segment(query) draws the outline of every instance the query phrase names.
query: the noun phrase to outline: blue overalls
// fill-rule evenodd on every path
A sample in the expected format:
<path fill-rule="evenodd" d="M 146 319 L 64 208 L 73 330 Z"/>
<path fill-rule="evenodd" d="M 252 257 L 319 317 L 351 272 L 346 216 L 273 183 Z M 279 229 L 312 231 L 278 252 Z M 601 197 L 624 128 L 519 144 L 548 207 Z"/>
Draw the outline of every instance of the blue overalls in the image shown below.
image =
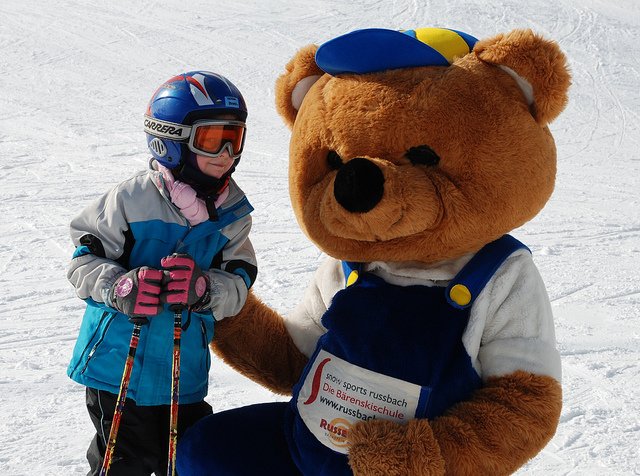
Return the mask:
<path fill-rule="evenodd" d="M 471 305 L 504 260 L 524 245 L 507 234 L 479 251 L 446 287 L 408 286 L 393 285 L 370 273 L 362 273 L 360 264 L 342 263 L 348 286 L 336 294 L 321 321 L 328 331 L 319 339 L 316 349 L 294 389 L 290 403 L 264 404 L 241 408 L 209 417 L 192 429 L 185 439 L 207 441 L 205 453 L 189 452 L 189 459 L 207 459 L 199 462 L 192 461 L 179 468 L 180 475 L 198 474 L 186 468 L 205 463 L 197 468 L 201 474 L 268 474 L 294 474 L 315 475 L 351 475 L 347 460 L 347 437 L 350 426 L 358 421 L 379 418 L 401 422 L 414 418 L 434 419 L 457 402 L 467 399 L 482 383 L 461 340 L 468 323 Z M 224 427 L 224 439 L 235 439 L 236 450 L 224 443 L 225 450 L 218 450 L 218 435 Z M 236 456 L 235 467 L 229 456 L 231 451 Z M 289 458 L 293 459 L 298 470 L 292 468 Z"/>

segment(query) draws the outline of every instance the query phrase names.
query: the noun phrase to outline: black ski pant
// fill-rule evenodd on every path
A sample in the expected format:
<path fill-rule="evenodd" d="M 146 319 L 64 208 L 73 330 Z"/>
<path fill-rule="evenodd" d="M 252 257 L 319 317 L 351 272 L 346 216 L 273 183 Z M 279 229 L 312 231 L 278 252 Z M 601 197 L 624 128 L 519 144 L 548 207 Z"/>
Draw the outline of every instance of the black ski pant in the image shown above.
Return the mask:
<path fill-rule="evenodd" d="M 157 476 L 165 476 L 167 471 L 169 434 L 170 405 L 150 406 L 137 406 L 133 399 L 126 400 L 108 476 L 150 476 L 153 472 Z M 87 476 L 99 476 L 105 452 L 117 399 L 117 395 L 104 391 L 86 388 L 86 404 L 96 432 L 87 452 L 87 456 L 91 469 Z M 212 408 L 207 402 L 201 401 L 196 403 L 179 405 L 178 432 L 178 440 L 190 426 L 200 419 L 212 413 Z"/>

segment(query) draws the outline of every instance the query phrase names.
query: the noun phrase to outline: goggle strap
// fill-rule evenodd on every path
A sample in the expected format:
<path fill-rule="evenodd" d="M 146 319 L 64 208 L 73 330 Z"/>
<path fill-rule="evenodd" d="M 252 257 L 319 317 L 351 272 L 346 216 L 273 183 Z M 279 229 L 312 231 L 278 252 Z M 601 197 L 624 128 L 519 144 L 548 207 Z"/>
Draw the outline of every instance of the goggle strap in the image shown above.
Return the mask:
<path fill-rule="evenodd" d="M 176 140 L 179 141 L 189 139 L 192 127 L 184 125 L 161 120 L 145 115 L 144 126 L 145 132 L 153 136 Z"/>

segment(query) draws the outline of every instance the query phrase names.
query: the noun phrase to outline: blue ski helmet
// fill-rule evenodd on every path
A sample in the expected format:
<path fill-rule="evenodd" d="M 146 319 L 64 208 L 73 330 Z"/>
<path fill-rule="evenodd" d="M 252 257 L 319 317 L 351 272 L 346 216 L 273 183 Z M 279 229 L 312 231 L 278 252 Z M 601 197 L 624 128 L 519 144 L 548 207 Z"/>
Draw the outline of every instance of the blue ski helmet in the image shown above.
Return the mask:
<path fill-rule="evenodd" d="M 191 132 L 191 126 L 195 121 L 214 119 L 222 114 L 232 114 L 240 121 L 245 122 L 247 115 L 247 107 L 242 95 L 235 85 L 223 76 L 212 72 L 202 71 L 192 71 L 175 76 L 166 81 L 155 91 L 148 104 L 145 116 L 144 125 L 148 146 L 154 158 L 165 167 L 172 169 L 185 162 L 190 154 L 188 146 Z"/>

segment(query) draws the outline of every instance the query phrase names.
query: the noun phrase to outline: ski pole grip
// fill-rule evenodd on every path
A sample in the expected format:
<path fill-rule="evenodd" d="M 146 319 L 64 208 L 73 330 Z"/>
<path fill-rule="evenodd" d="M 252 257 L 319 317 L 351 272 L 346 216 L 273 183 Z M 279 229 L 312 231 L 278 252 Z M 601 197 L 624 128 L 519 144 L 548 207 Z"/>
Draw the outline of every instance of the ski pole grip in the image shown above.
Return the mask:
<path fill-rule="evenodd" d="M 148 324 L 149 320 L 144 316 L 130 316 L 129 318 L 129 322 L 133 323 L 135 325 L 141 325 Z"/>

